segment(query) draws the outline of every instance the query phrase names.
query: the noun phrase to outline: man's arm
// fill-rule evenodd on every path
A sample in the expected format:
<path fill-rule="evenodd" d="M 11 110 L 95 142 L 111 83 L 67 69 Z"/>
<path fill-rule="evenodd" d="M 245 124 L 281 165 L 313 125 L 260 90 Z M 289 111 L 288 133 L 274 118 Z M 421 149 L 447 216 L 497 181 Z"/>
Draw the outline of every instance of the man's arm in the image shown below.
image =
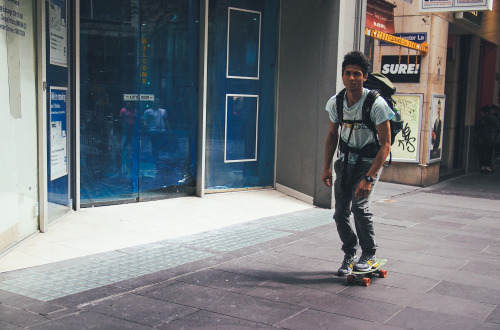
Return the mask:
<path fill-rule="evenodd" d="M 334 123 L 330 121 L 329 124 L 329 130 L 326 139 L 325 146 L 325 150 L 324 167 L 323 172 L 322 179 L 325 185 L 331 188 L 333 184 L 332 181 L 332 174 L 331 165 L 333 157 L 337 147 L 339 135 L 338 131 L 339 131 L 339 123 Z"/>
<path fill-rule="evenodd" d="M 368 176 L 374 177 L 379 171 L 382 167 L 386 159 L 390 152 L 391 147 L 390 140 L 391 137 L 390 132 L 390 124 L 388 119 L 377 126 L 378 138 L 379 138 L 380 148 L 369 170 L 366 174 Z M 364 197 L 368 195 L 371 189 L 372 185 L 371 183 L 365 180 L 362 180 L 357 187 L 355 193 L 356 197 Z"/>

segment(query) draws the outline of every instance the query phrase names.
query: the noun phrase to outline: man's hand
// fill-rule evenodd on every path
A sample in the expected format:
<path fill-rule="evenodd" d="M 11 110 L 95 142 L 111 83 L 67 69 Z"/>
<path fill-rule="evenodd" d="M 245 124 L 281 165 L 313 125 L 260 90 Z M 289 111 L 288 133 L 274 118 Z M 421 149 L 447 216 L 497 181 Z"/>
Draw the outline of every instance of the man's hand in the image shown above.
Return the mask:
<path fill-rule="evenodd" d="M 322 179 L 324 183 L 327 187 L 332 187 L 333 183 L 332 180 L 332 173 L 331 169 L 330 169 L 323 171 Z"/>
<path fill-rule="evenodd" d="M 355 193 L 356 198 L 360 198 L 367 197 L 371 191 L 372 185 L 371 183 L 364 179 L 358 184 Z"/>

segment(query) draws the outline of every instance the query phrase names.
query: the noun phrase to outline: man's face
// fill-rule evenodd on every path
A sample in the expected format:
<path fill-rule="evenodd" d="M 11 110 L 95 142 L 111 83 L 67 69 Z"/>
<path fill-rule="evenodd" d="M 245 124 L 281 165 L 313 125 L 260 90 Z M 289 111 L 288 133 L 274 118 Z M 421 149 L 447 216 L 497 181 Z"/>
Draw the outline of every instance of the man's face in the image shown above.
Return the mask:
<path fill-rule="evenodd" d="M 360 66 L 356 65 L 347 65 L 344 70 L 343 75 L 342 73 L 343 82 L 347 90 L 353 91 L 362 89 L 364 81 L 366 81 L 368 74 L 364 75 L 362 71 Z"/>

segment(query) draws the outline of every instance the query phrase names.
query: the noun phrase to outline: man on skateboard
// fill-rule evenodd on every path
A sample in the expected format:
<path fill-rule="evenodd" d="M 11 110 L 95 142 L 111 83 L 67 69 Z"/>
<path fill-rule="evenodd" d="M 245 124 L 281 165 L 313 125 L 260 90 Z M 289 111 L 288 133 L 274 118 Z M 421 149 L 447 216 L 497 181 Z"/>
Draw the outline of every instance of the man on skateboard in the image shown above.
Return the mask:
<path fill-rule="evenodd" d="M 326 110 L 329 114 L 330 121 L 325 146 L 324 168 L 322 178 L 325 185 L 329 187 L 334 186 L 335 204 L 335 211 L 333 217 L 336 223 L 345 256 L 342 264 L 337 274 L 341 276 L 350 274 L 353 268 L 359 271 L 366 271 L 377 267 L 376 250 L 378 246 L 375 241 L 372 214 L 370 210 L 371 197 L 382 170 L 383 165 L 390 151 L 390 121 L 394 114 L 382 97 L 377 97 L 371 108 L 370 118 L 374 123 L 378 133 L 378 144 L 372 130 L 360 121 L 362 117 L 362 106 L 370 90 L 362 87 L 367 78 L 370 62 L 364 54 L 358 51 L 352 51 L 345 55 L 342 65 L 342 77 L 345 88 L 345 93 L 340 93 L 330 98 L 326 105 Z M 340 155 L 334 166 L 336 177 L 335 184 L 332 180 L 331 163 L 338 144 Z M 339 101 L 343 106 L 343 120 L 339 119 L 337 108 L 337 100 L 340 96 L 344 99 Z M 356 253 L 358 246 L 358 238 L 362 253 L 358 261 Z M 355 232 L 350 220 L 351 210 L 354 216 Z"/>

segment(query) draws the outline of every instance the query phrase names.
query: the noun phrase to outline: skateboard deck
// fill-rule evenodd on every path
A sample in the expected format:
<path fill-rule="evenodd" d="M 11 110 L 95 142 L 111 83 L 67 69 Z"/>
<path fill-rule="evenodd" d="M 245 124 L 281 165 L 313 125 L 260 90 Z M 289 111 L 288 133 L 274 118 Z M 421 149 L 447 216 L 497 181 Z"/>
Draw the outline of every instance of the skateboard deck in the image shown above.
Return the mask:
<path fill-rule="evenodd" d="M 387 259 L 377 258 L 377 263 L 378 263 L 377 267 L 371 269 L 367 271 L 360 271 L 352 270 L 352 273 L 347 276 L 347 282 L 350 284 L 355 283 L 359 283 L 364 286 L 368 286 L 371 281 L 370 277 L 374 275 L 378 275 L 379 277 L 384 278 L 387 276 L 387 270 L 381 268 L 387 263 Z"/>

